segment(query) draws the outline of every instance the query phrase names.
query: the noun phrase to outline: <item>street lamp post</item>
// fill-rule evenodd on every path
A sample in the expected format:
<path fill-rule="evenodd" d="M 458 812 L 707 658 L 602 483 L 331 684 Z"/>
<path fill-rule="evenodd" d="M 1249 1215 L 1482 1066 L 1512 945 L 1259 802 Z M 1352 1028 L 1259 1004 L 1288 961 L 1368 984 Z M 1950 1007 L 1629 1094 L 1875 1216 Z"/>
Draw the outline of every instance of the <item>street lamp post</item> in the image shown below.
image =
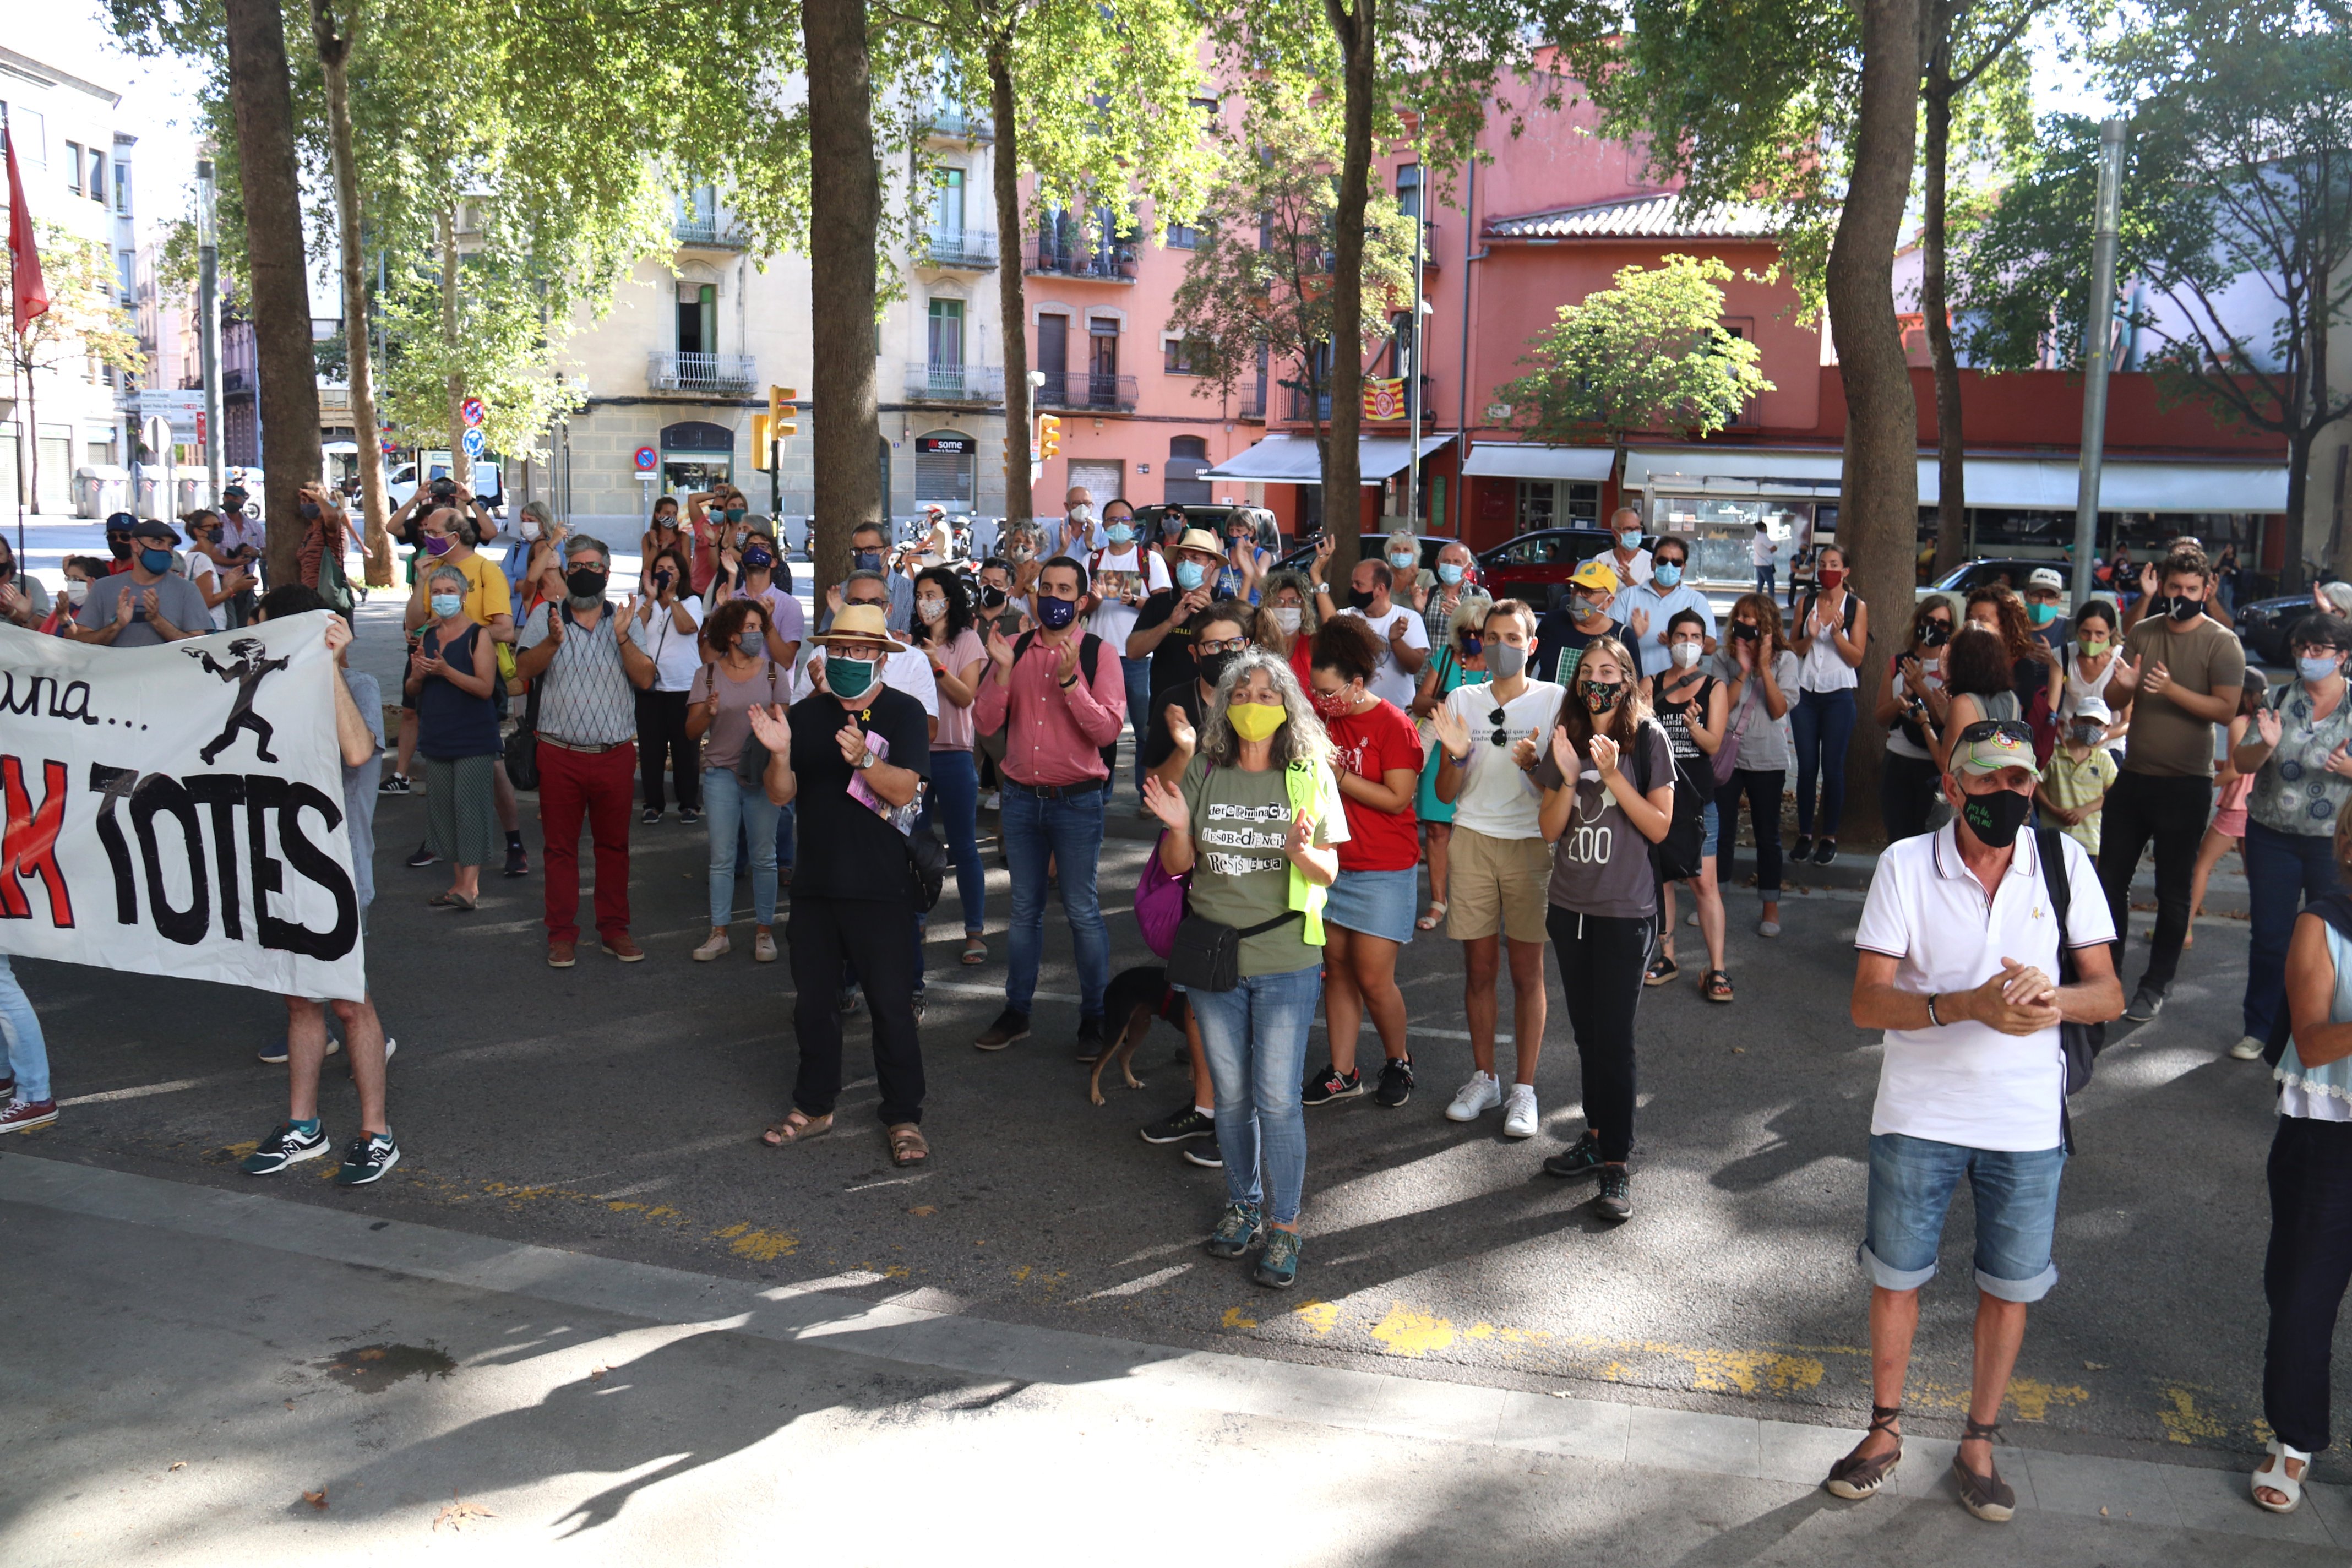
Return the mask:
<path fill-rule="evenodd" d="M 2084 393 L 2072 584 L 2073 602 L 2078 608 L 2089 600 L 2093 587 L 2109 374 L 2112 358 L 2114 302 L 2119 225 L 2120 183 L 2126 123 L 2123 119 L 2108 119 L 2101 129 L 2091 287 L 2084 348 Z"/>
<path fill-rule="evenodd" d="M 204 456 L 207 477 L 207 504 L 217 504 L 224 483 L 221 373 L 215 167 L 208 157 L 197 161 L 197 220 L 199 259 L 198 306 L 198 331 L 205 413 Z"/>
<path fill-rule="evenodd" d="M 1415 235 L 1413 271 L 1413 304 L 1409 321 L 1409 354 L 1406 392 L 1408 417 L 1408 483 L 1405 518 L 1407 527 L 1419 533 L 1420 455 L 1423 412 L 1422 379 L 1420 371 L 1424 314 L 1430 310 L 1423 297 L 1426 222 L 1422 207 L 1426 193 L 1416 184 L 1413 220 Z"/>

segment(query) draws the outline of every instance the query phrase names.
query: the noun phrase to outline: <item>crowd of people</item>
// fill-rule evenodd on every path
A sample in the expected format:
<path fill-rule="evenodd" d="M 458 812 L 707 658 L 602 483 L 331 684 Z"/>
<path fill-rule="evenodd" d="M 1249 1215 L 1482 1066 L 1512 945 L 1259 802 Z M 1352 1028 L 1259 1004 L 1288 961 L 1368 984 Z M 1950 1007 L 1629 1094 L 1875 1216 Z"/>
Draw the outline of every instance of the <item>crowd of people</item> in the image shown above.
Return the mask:
<path fill-rule="evenodd" d="M 1048 898 L 1058 896 L 1078 979 L 1074 1047 L 1088 1061 L 1126 1046 L 1139 1016 L 1181 1025 L 1193 1091 L 1140 1134 L 1223 1173 L 1227 1199 L 1204 1244 L 1276 1289 L 1301 1276 L 1310 1109 L 1364 1095 L 1401 1110 L 1418 1087 L 1398 960 L 1418 937 L 1457 944 L 1472 1064 L 1443 1114 L 1534 1139 L 1550 951 L 1580 1069 L 1582 1122 L 1540 1162 L 1614 1222 L 1633 1216 L 1641 997 L 1678 979 L 1677 899 L 1690 898 L 1706 1002 L 1734 1004 L 1726 900 L 1745 805 L 1762 939 L 1779 938 L 1784 864 L 1836 862 L 1850 740 L 1866 689 L 1883 740 L 1880 852 L 1857 933 L 1852 1020 L 1885 1036 L 1857 1259 L 1869 1284 L 1874 1406 L 1868 1434 L 1825 1482 L 1849 1500 L 1880 1491 L 1899 1463 L 1909 1345 L 1953 1194 L 1965 1179 L 1976 1205 L 1977 1367 L 1955 1481 L 1970 1512 L 2000 1521 L 2015 1508 L 1990 1447 L 2031 1304 L 2050 1291 L 2070 1094 L 2088 1074 L 2104 1025 L 2158 1016 L 2175 982 L 2207 875 L 2232 847 L 2242 856 L 2252 920 L 2238 1059 L 2267 1059 L 2279 1083 L 2264 1389 L 2273 1439 L 2253 1500 L 2287 1510 L 2326 1432 L 2329 1334 L 2352 1265 L 2352 704 L 2346 701 L 2352 628 L 2324 591 L 2291 637 L 2294 672 L 2271 687 L 2206 608 L 2215 570 L 2193 542 L 2150 563 L 2139 601 L 2063 605 L 2056 576 L 1917 603 L 1884 668 L 1866 668 L 1870 620 L 1834 544 L 1810 553 L 1807 585 L 1785 617 L 1766 568 L 1722 617 L 1687 579 L 1688 541 L 1644 538 L 1632 510 L 1549 611 L 1481 589 L 1466 549 L 1381 540 L 1336 584 L 1328 539 L 1301 571 L 1274 570 L 1251 521 L 1139 537 L 1132 508 L 1076 494 L 1055 530 L 1021 522 L 969 574 L 869 524 L 852 536 L 854 568 L 809 620 L 773 524 L 725 489 L 656 506 L 626 593 L 604 542 L 528 505 L 511 540 L 460 486 L 422 490 L 393 520 L 413 549 L 399 731 L 387 749 L 377 682 L 348 668 L 349 626 L 327 617 L 346 805 L 362 906 L 373 898 L 374 800 L 424 784 L 427 831 L 410 866 L 449 865 L 432 907 L 473 911 L 485 864 L 528 876 L 514 789 L 536 790 L 548 964 L 579 963 L 581 835 L 592 846 L 596 947 L 632 964 L 629 829 L 677 816 L 707 833 L 709 931 L 692 961 L 725 960 L 749 875 L 752 963 L 790 960 L 796 1060 L 787 1105 L 760 1137 L 781 1149 L 835 1130 L 847 1015 L 869 1012 L 885 1148 L 898 1167 L 924 1167 L 925 925 L 952 877 L 967 967 L 992 964 L 980 815 L 989 810 L 1010 884 L 1002 1009 L 971 1045 L 1001 1052 L 1033 1036 Z M 76 556 L 54 598 L 0 553 L 0 615 L 20 627 L 125 648 L 347 605 L 345 513 L 325 488 L 306 491 L 301 579 L 260 592 L 239 496 L 182 521 L 109 520 L 110 559 Z M 323 1058 L 347 1051 L 361 1108 L 337 1180 L 364 1185 L 398 1163 L 384 1102 L 388 1039 L 371 1002 L 288 1003 L 289 1111 L 243 1166 L 267 1175 L 329 1151 L 317 1099 Z M 1114 975 L 1098 873 L 1112 798 L 1130 780 L 1157 837 L 1134 902 L 1160 965 Z M 37 1017 L 0 959 L 5 1131 L 56 1120 Z M 2137 983 L 2124 986 L 2130 886 L 2152 847 L 2158 910 Z M 1500 1078 L 1501 989 L 1508 971 L 1512 1079 Z M 1797 839 L 1783 854 L 1780 809 L 1793 775 Z"/>

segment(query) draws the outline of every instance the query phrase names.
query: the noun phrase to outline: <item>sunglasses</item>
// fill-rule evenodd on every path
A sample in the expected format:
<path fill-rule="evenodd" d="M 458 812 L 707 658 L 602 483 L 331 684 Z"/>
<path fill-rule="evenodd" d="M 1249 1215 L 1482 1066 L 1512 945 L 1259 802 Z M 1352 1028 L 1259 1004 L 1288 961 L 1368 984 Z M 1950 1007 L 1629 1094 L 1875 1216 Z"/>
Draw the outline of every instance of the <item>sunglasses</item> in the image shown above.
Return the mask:
<path fill-rule="evenodd" d="M 1972 744 L 1999 739 L 2031 749 L 2033 742 L 2033 733 L 2030 725 L 2021 721 L 2010 720 L 1980 720 L 1965 726 L 1956 738 L 1959 744 Z"/>
<path fill-rule="evenodd" d="M 1497 726 L 1491 733 L 1490 743 L 1498 748 L 1507 746 L 1510 742 L 1508 730 L 1503 727 L 1507 719 L 1506 710 L 1499 706 L 1491 710 L 1487 717 L 1487 723 Z"/>

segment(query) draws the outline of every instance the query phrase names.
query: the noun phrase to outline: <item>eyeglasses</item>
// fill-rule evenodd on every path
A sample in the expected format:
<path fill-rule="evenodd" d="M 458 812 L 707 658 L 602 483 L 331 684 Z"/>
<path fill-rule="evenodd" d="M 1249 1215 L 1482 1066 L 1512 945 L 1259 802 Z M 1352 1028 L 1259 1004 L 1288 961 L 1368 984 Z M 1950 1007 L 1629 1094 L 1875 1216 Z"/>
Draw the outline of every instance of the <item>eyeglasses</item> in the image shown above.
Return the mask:
<path fill-rule="evenodd" d="M 1236 637 L 1232 638 L 1205 640 L 1196 643 L 1196 651 L 1201 654 L 1213 656 L 1216 654 L 1243 651 L 1250 646 L 1249 639 L 1244 637 Z"/>

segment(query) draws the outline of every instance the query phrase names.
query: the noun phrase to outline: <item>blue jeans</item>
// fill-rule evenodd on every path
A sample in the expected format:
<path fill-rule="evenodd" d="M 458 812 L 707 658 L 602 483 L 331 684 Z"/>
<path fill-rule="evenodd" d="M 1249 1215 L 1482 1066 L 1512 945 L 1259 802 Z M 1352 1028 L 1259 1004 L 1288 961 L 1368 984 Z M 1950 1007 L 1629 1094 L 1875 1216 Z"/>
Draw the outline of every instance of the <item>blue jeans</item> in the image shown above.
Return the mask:
<path fill-rule="evenodd" d="M 1146 771 L 1141 761 L 1150 724 L 1152 690 L 1150 678 L 1151 658 L 1148 656 L 1143 658 L 1122 658 L 1127 707 L 1134 741 L 1134 777 L 1136 790 L 1140 800 Z"/>
<path fill-rule="evenodd" d="M 1267 1218 L 1286 1226 L 1295 1223 L 1301 1208 L 1307 1152 L 1301 1091 L 1309 1030 L 1321 995 L 1320 966 L 1244 978 L 1232 992 L 1187 991 L 1213 1082 L 1215 1131 L 1231 1201 L 1255 1206 L 1269 1202 Z"/>
<path fill-rule="evenodd" d="M 1768 599 L 1773 596 L 1775 590 L 1777 567 L 1769 565 L 1756 567 L 1756 591 Z"/>
<path fill-rule="evenodd" d="M 1848 688 L 1831 691 L 1802 691 L 1789 715 L 1797 755 L 1797 816 L 1799 835 L 1810 837 L 1814 832 L 1816 777 L 1820 779 L 1821 837 L 1835 837 L 1842 819 L 1846 760 L 1851 735 L 1856 721 L 1855 689 Z"/>
<path fill-rule="evenodd" d="M 2285 961 L 2293 927 L 2304 903 L 2338 888 L 2332 834 L 2294 835 L 2280 833 L 2249 818 L 2242 845 L 2249 894 L 2251 935 L 2247 982 L 2242 1005 L 2244 1033 L 2266 1043 L 2278 1018 L 2284 991 Z"/>
<path fill-rule="evenodd" d="M 916 831 L 930 833 L 935 820 L 944 835 L 947 849 L 954 869 L 966 932 L 978 932 L 985 927 L 985 872 L 977 848 L 976 824 L 979 787 L 975 753 L 968 750 L 935 750 L 930 752 L 930 780 Z"/>
<path fill-rule="evenodd" d="M 709 845 L 708 879 L 710 922 L 714 928 L 728 925 L 733 914 L 739 843 L 748 839 L 756 923 L 766 927 L 774 923 L 779 880 L 775 852 L 777 806 L 770 803 L 763 786 L 744 784 L 732 769 L 709 768 L 702 773 L 702 798 Z"/>
<path fill-rule="evenodd" d="M 1031 1012 L 1042 957 L 1044 920 L 1049 858 L 1055 867 L 1062 904 L 1070 926 L 1080 986 L 1082 1016 L 1100 1017 L 1108 979 L 1108 935 L 1097 901 L 1097 871 L 1103 835 L 1108 785 L 1074 796 L 1043 798 L 1008 779 L 1001 797 L 1001 830 L 1012 875 L 1006 1007 L 1024 1016 Z"/>
<path fill-rule="evenodd" d="M 1875 1286 L 1895 1291 L 1917 1289 L 1935 1275 L 1941 1235 L 1953 1194 L 1964 1175 L 1971 1185 L 1975 1212 L 1975 1278 L 1983 1292 L 2004 1300 L 2031 1303 L 2045 1296 L 2059 1277 L 2051 1255 L 2064 1155 L 2063 1147 L 2027 1152 L 1984 1151 L 1896 1133 L 1871 1135 L 1865 1238 L 1856 1259 Z"/>
<path fill-rule="evenodd" d="M 51 1099 L 47 1054 L 40 1022 L 20 984 L 16 980 L 8 955 L 0 954 L 0 1061 L 16 1081 L 15 1098 L 33 1104 Z"/>

